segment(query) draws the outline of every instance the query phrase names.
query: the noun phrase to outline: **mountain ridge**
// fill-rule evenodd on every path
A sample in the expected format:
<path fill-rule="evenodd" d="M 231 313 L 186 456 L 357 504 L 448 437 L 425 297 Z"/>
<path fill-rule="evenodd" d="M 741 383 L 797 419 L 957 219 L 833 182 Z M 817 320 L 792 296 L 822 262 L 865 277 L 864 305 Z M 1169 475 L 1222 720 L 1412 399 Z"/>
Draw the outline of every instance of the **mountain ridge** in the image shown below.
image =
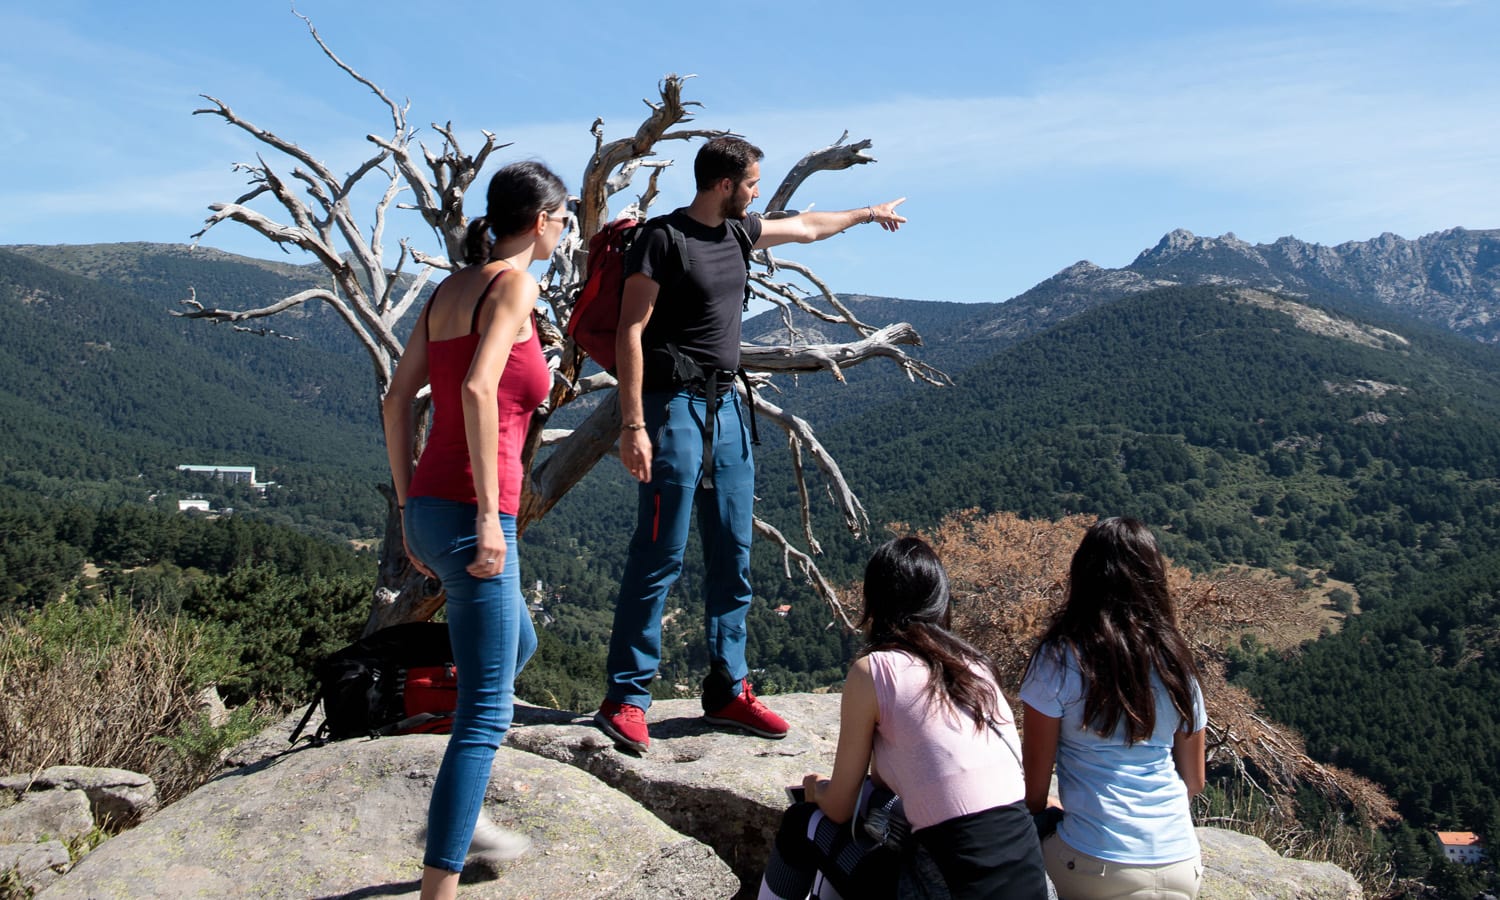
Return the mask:
<path fill-rule="evenodd" d="M 1018 336 L 1108 299 L 1172 285 L 1209 284 L 1243 285 L 1288 293 L 1355 299 L 1407 314 L 1482 342 L 1500 342 L 1500 231 L 1455 227 L 1410 240 L 1388 232 L 1374 238 L 1329 246 L 1283 237 L 1269 244 L 1249 244 L 1229 232 L 1216 238 L 1198 236 L 1185 229 L 1172 230 L 1125 267 L 1106 269 L 1084 259 L 1009 300 L 1000 325 L 989 330 L 999 336 Z"/>
<path fill-rule="evenodd" d="M 1500 721 L 1445 660 L 1470 660 L 1500 625 L 1500 422 L 1500 349 L 1473 328 L 1498 306 L 1489 295 L 1496 233 L 1449 230 L 1418 249 L 1392 235 L 1337 251 L 1286 242 L 1272 252 L 1229 236 L 1201 239 L 1178 230 L 1122 270 L 1076 263 L 1009 303 L 972 306 L 862 297 L 854 309 L 868 322 L 909 319 L 930 342 L 915 353 L 950 368 L 954 387 L 909 386 L 892 365 L 851 366 L 845 385 L 811 374 L 776 403 L 812 423 L 871 511 L 874 536 L 858 540 L 839 535 L 840 519 L 814 490 L 822 569 L 838 585 L 852 583 L 887 521 L 925 530 L 955 510 L 974 507 L 1043 519 L 1071 513 L 1134 514 L 1150 521 L 1177 562 L 1202 569 L 1237 562 L 1356 584 L 1361 615 L 1407 667 L 1425 659 L 1433 691 L 1416 693 L 1391 673 L 1353 669 L 1367 682 L 1388 677 L 1348 723 L 1326 728 L 1306 692 L 1282 692 L 1280 708 L 1307 712 L 1310 747 L 1360 746 L 1351 763 L 1389 780 L 1414 822 L 1474 825 L 1500 821 L 1496 791 L 1468 776 L 1472 758 L 1456 740 L 1434 740 L 1403 776 L 1372 767 L 1386 756 L 1381 717 L 1418 709 L 1417 732 L 1451 737 L 1462 724 L 1449 710 L 1479 710 L 1488 735 Z M 0 483 L 41 494 L 42 475 L 77 486 L 110 464 L 121 483 L 139 484 L 136 465 L 176 463 L 195 394 L 177 391 L 172 379 L 229 379 L 199 419 L 236 421 L 213 434 L 195 421 L 197 447 L 246 448 L 260 460 L 282 446 L 282 471 L 317 489 L 322 519 L 353 521 L 357 501 L 365 506 L 364 528 L 384 524 L 385 503 L 372 489 L 384 476 L 366 363 L 346 335 L 298 344 L 232 333 L 165 314 L 189 276 L 247 304 L 292 284 L 249 262 L 186 259 L 174 248 L 154 271 L 149 244 L 81 251 L 133 266 L 119 284 L 101 267 L 90 280 L 53 247 L 54 266 L 0 251 L 0 329 L 11 352 L 0 363 L 0 400 L 14 433 L 0 436 Z M 523 538 L 529 579 L 553 616 L 536 673 L 591 703 L 598 677 L 582 677 L 608 628 L 635 486 L 608 458 Z M 841 675 L 849 648 L 770 543 L 760 541 L 752 561 L 758 601 L 747 626 L 760 684 L 809 690 Z M 757 453 L 759 514 L 788 535 L 801 532 L 791 460 L 769 440 Z M 676 648 L 663 666 L 663 688 L 695 682 L 706 662 Z M 1256 657 L 1243 663 L 1261 683 L 1291 683 L 1295 662 Z M 692 551 L 672 603 L 692 609 L 703 578 Z M 1340 667 L 1357 650 L 1336 633 L 1328 651 Z M 680 648 L 692 616 L 681 616 L 665 645 Z M 1461 563 L 1479 569 L 1470 588 L 1449 577 Z M 772 325 L 750 320 L 744 334 L 762 337 Z M 68 378 L 75 395 L 46 393 Z M 310 508 L 286 488 L 271 495 Z"/>

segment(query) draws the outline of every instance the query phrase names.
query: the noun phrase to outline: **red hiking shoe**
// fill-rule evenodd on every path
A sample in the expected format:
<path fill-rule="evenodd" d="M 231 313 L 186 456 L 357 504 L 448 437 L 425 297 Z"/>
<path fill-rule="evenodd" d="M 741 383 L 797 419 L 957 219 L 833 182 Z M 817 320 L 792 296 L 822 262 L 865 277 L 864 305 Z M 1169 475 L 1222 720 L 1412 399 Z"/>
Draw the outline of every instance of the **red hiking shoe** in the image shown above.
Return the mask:
<path fill-rule="evenodd" d="M 726 705 L 717 710 L 703 714 L 703 720 L 711 724 L 736 727 L 765 738 L 778 739 L 784 738 L 789 729 L 787 722 L 767 707 L 754 695 L 750 684 L 746 678 L 742 683 L 742 692 Z"/>
<path fill-rule="evenodd" d="M 644 710 L 634 705 L 606 699 L 594 717 L 595 724 L 616 743 L 642 753 L 648 752 L 650 740 Z"/>

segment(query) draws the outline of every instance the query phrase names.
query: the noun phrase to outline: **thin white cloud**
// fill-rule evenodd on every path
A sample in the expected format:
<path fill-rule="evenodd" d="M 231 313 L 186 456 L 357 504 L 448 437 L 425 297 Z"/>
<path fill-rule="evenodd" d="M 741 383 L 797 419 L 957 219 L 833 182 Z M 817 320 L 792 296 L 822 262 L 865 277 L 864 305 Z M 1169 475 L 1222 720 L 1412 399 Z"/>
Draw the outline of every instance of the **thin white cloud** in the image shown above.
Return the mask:
<path fill-rule="evenodd" d="M 766 148 L 767 191 L 800 154 L 830 143 L 847 127 L 853 139 L 872 138 L 878 165 L 815 176 L 795 202 L 836 209 L 910 193 L 914 224 L 899 240 L 914 262 L 950 255 L 950 235 L 995 227 L 1026 244 L 1024 270 L 1006 279 L 1017 291 L 1054 271 L 1029 268 L 1089 258 L 1115 266 L 1174 226 L 1268 240 L 1287 232 L 1335 243 L 1392 230 L 1411 235 L 1454 225 L 1491 227 L 1500 187 L 1500 59 L 1486 48 L 1450 47 L 1423 19 L 1392 16 L 1437 5 L 1409 0 L 1272 0 L 1283 20 L 1233 32 L 1186 28 L 1149 38 L 1127 34 L 1103 52 L 1075 52 L 1059 44 L 1050 69 L 974 65 L 974 81 L 907 95 L 782 91 L 757 110 L 720 73 L 691 84 L 693 98 L 705 100 L 694 127 L 733 127 Z M 363 135 L 390 125 L 381 103 L 318 57 L 298 28 L 270 28 L 255 48 L 178 44 L 160 50 L 77 37 L 61 24 L 16 32 L 17 15 L 0 12 L 0 27 L 24 48 L 52 45 L 49 56 L 27 50 L 0 60 L 0 80 L 16 82 L 0 112 L 0 146 L 30 178 L 10 179 L 0 191 L 0 243 L 30 241 L 183 239 L 200 225 L 209 202 L 237 197 L 246 184 L 229 163 L 253 160 L 261 145 L 210 116 L 191 116 L 199 91 L 216 94 L 255 122 L 300 142 L 336 171 L 348 171 L 370 154 Z M 635 89 L 518 91 L 507 105 L 440 79 L 413 85 L 413 124 L 452 119 L 468 153 L 478 149 L 480 126 L 515 145 L 500 151 L 469 195 L 470 212 L 483 203 L 483 179 L 505 160 L 535 157 L 550 162 L 574 190 L 593 143 L 587 125 L 603 114 L 607 139 L 632 133 L 645 113 Z M 940 273 L 960 288 L 928 284 L 937 274 L 865 273 L 890 245 L 859 232 L 811 250 L 841 289 L 887 290 L 911 296 L 980 296 L 991 289 L 997 264 L 963 260 Z M 660 148 L 679 164 L 662 180 L 663 206 L 690 196 L 693 143 Z M 96 61 L 111 75 L 79 88 L 63 76 Z M 214 246 L 241 242 L 242 226 L 225 225 L 210 233 Z M 1439 20 L 1494 18 L 1477 5 Z M 398 81 L 401 66 L 367 74 Z M 1337 28 L 1304 28 L 1309 21 L 1339 24 Z M 380 60 L 378 40 L 362 50 Z"/>
<path fill-rule="evenodd" d="M 1219 192 L 1248 193 L 1273 191 L 1318 216 L 1379 218 L 1417 209 L 1441 207 L 1452 222 L 1490 217 L 1500 190 L 1500 83 L 1435 79 L 1442 89 L 1391 81 L 1389 59 L 1367 46 L 1340 48 L 1324 43 L 1284 41 L 1248 45 L 1238 42 L 1192 48 L 1151 46 L 1136 54 L 1103 62 L 1088 72 L 1063 73 L 1030 95 L 954 99 L 911 97 L 853 108 L 761 114 L 748 126 L 772 143 L 795 146 L 830 130 L 829 122 L 851 127 L 856 135 L 875 135 L 881 182 L 965 185 L 991 190 L 1034 177 L 1065 179 L 1069 173 L 1108 173 L 1117 178 L 1167 178 Z"/>

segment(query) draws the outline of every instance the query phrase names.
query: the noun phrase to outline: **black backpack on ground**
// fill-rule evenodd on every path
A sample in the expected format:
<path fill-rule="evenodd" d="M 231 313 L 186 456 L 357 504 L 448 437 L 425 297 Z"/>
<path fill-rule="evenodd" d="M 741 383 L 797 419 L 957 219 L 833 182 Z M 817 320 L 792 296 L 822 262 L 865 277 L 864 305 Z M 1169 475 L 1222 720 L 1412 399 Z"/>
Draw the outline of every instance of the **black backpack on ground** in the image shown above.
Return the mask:
<path fill-rule="evenodd" d="M 318 692 L 289 740 L 295 744 L 321 700 L 326 719 L 311 738 L 316 742 L 396 734 L 449 732 L 457 694 L 457 676 L 446 623 L 416 622 L 387 627 L 355 642 L 321 660 L 313 669 L 319 684 Z"/>

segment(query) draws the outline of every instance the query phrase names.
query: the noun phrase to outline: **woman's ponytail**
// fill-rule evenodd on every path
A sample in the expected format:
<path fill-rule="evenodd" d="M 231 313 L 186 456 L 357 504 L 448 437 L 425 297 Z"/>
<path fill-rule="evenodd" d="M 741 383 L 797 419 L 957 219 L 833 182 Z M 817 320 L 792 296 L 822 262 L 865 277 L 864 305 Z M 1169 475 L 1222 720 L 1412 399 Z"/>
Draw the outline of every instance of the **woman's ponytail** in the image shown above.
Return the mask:
<path fill-rule="evenodd" d="M 481 264 L 488 260 L 492 249 L 494 241 L 490 231 L 490 226 L 486 217 L 482 216 L 472 219 L 468 226 L 463 245 L 464 264 L 471 265 Z"/>

